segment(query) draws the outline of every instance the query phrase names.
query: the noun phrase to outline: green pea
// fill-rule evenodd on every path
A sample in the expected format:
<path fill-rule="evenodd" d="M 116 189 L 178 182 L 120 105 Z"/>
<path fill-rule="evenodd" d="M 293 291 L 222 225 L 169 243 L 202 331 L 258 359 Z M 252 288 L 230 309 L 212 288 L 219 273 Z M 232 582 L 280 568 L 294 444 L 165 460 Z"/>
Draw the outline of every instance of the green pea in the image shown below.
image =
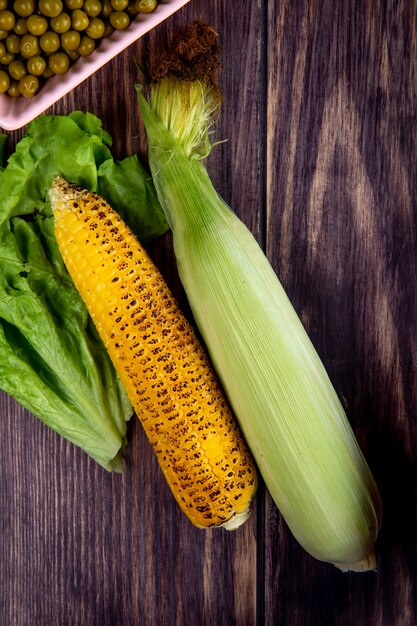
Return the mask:
<path fill-rule="evenodd" d="M 109 19 L 111 26 L 117 30 L 123 30 L 127 28 L 130 24 L 130 20 L 129 16 L 126 12 L 122 11 L 115 11 L 110 14 Z"/>
<path fill-rule="evenodd" d="M 63 5 L 61 0 L 39 0 L 39 9 L 42 14 L 48 17 L 55 17 L 61 13 L 63 9 Z"/>
<path fill-rule="evenodd" d="M 29 33 L 22 36 L 21 42 L 21 54 L 24 58 L 28 59 L 34 56 L 39 54 L 39 39 L 34 35 Z"/>
<path fill-rule="evenodd" d="M 16 34 L 20 36 L 24 35 L 28 32 L 27 23 L 27 19 L 23 17 L 19 17 L 16 21 L 14 29 L 13 29 Z"/>
<path fill-rule="evenodd" d="M 66 52 L 70 60 L 73 62 L 77 61 L 80 57 L 80 54 L 74 50 L 66 50 Z"/>
<path fill-rule="evenodd" d="M 51 78 L 54 74 L 52 70 L 47 66 L 44 71 L 42 75 L 42 78 L 46 79 Z"/>
<path fill-rule="evenodd" d="M 39 81 L 37 77 L 29 74 L 20 79 L 18 86 L 19 93 L 23 96 L 27 98 L 32 98 L 39 90 L 40 85 Z"/>
<path fill-rule="evenodd" d="M 27 27 L 29 32 L 34 35 L 39 36 L 43 34 L 47 31 L 48 27 L 48 21 L 44 16 L 40 15 L 33 15 L 27 18 Z"/>
<path fill-rule="evenodd" d="M 16 21 L 15 16 L 11 11 L 7 10 L 4 10 L 0 12 L 0 29 L 2 30 L 9 31 L 13 30 Z"/>
<path fill-rule="evenodd" d="M 10 78 L 8 74 L 4 71 L 0 69 L 0 94 L 7 92 L 10 86 Z"/>
<path fill-rule="evenodd" d="M 13 54 L 17 54 L 20 52 L 21 44 L 21 38 L 17 35 L 13 33 L 8 36 L 5 41 L 5 46 L 6 44 L 7 51 Z"/>
<path fill-rule="evenodd" d="M 66 7 L 70 10 L 82 9 L 81 8 L 83 7 L 83 0 L 65 0 Z"/>
<path fill-rule="evenodd" d="M 129 0 L 109 0 L 111 1 L 111 5 L 114 11 L 122 11 L 127 8 L 128 4 L 129 4 Z"/>
<path fill-rule="evenodd" d="M 0 43 L 0 58 L 4 56 L 7 52 L 5 45 L 1 42 Z"/>
<path fill-rule="evenodd" d="M 90 17 L 95 17 L 99 16 L 102 10 L 102 4 L 100 0 L 85 0 L 84 2 L 83 9 L 86 14 Z"/>
<path fill-rule="evenodd" d="M 113 28 L 108 20 L 106 20 L 105 23 L 105 29 L 103 34 L 103 38 L 109 37 L 114 31 L 114 28 Z"/>
<path fill-rule="evenodd" d="M 157 5 L 157 0 L 136 0 L 135 5 L 136 8 L 139 13 L 150 13 L 154 11 L 156 9 Z"/>
<path fill-rule="evenodd" d="M 101 16 L 104 17 L 109 17 L 109 16 L 113 10 L 110 0 L 102 0 L 102 7 Z"/>
<path fill-rule="evenodd" d="M 27 72 L 25 64 L 20 60 L 16 59 L 10 63 L 8 67 L 8 71 L 10 76 L 14 79 L 19 81 L 22 77 L 26 75 Z"/>
<path fill-rule="evenodd" d="M 79 46 L 76 51 L 82 56 L 88 56 L 94 51 L 95 47 L 95 41 L 86 35 L 83 35 Z"/>
<path fill-rule="evenodd" d="M 49 67 L 55 74 L 62 75 L 69 71 L 68 70 L 70 65 L 70 61 L 68 55 L 63 52 L 58 52 L 51 55 L 49 59 Z"/>
<path fill-rule="evenodd" d="M 7 0 L 0 0 L 0 11 L 2 11 L 6 9 L 7 9 L 8 4 Z"/>
<path fill-rule="evenodd" d="M 14 10 L 19 16 L 26 17 L 34 13 L 35 8 L 35 4 L 34 0 L 15 0 L 13 7 Z"/>
<path fill-rule="evenodd" d="M 31 57 L 27 62 L 27 69 L 28 73 L 37 76 L 41 76 L 47 66 L 46 60 L 38 54 L 37 56 Z"/>
<path fill-rule="evenodd" d="M 16 57 L 17 56 L 11 53 L 7 52 L 6 53 L 6 54 L 1 57 L 0 60 L 0 64 L 5 65 L 9 65 Z"/>
<path fill-rule="evenodd" d="M 126 9 L 126 11 L 131 18 L 135 18 L 137 16 L 138 12 L 135 6 L 135 3 L 128 2 L 130 3 Z"/>
<path fill-rule="evenodd" d="M 7 93 L 10 97 L 17 98 L 21 95 L 18 88 L 18 82 L 13 80 L 13 81 L 10 82 L 9 90 L 8 88 Z"/>
<path fill-rule="evenodd" d="M 55 17 L 50 19 L 50 24 L 53 30 L 58 33 L 61 34 L 68 31 L 71 27 L 71 18 L 67 13 L 63 12 L 61 14 Z"/>
<path fill-rule="evenodd" d="M 94 17 L 90 19 L 89 27 L 86 30 L 86 34 L 93 39 L 99 39 L 103 37 L 105 29 L 105 24 L 100 18 Z"/>
<path fill-rule="evenodd" d="M 89 19 L 87 15 L 84 11 L 78 9 L 71 12 L 71 22 L 72 28 L 78 31 L 82 31 L 86 30 L 89 24 Z"/>
<path fill-rule="evenodd" d="M 51 53 L 55 52 L 59 49 L 60 45 L 60 39 L 58 34 L 52 31 L 48 31 L 40 36 L 39 43 L 40 47 L 43 51 L 47 53 Z"/>
<path fill-rule="evenodd" d="M 1 29 L 0 30 L 0 41 L 3 40 L 9 35 L 9 31 Z"/>
<path fill-rule="evenodd" d="M 64 50 L 69 51 L 73 51 L 77 49 L 80 45 L 81 37 L 79 32 L 74 30 L 70 30 L 61 35 L 61 46 Z"/>

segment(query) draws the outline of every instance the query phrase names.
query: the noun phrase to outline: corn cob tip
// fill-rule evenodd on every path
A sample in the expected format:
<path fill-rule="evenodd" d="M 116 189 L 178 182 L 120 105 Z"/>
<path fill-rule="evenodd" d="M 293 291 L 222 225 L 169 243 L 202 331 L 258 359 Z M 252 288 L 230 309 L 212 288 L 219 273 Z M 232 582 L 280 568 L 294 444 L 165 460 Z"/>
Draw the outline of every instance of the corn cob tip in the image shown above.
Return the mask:
<path fill-rule="evenodd" d="M 221 527 L 227 530 L 232 531 L 237 530 L 240 526 L 244 524 L 250 516 L 251 512 L 249 506 L 244 512 L 238 513 L 228 520 L 221 525 Z"/>
<path fill-rule="evenodd" d="M 375 552 L 372 550 L 366 558 L 362 560 L 352 564 L 334 563 L 335 567 L 336 567 L 343 572 L 358 572 L 377 571 L 377 567 L 376 558 Z"/>
<path fill-rule="evenodd" d="M 52 182 L 51 187 L 49 193 L 51 202 L 54 209 L 58 208 L 60 202 L 65 202 L 71 199 L 73 199 L 79 196 L 82 190 L 82 188 L 76 185 L 65 180 L 59 176 L 55 176 Z"/>

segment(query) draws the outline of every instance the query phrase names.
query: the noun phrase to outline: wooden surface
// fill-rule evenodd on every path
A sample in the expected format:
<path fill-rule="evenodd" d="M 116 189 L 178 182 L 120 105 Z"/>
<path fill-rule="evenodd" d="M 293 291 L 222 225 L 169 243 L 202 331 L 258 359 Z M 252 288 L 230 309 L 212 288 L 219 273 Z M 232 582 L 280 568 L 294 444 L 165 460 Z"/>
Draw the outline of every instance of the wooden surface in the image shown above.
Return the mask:
<path fill-rule="evenodd" d="M 417 623 L 417 212 L 416 200 L 417 108 L 417 0 L 271 0 L 267 1 L 191 0 L 189 5 L 130 48 L 51 109 L 54 114 L 86 109 L 100 116 L 113 138 L 116 157 L 146 149 L 132 82 L 135 77 L 134 58 L 144 59 L 178 27 L 197 17 L 211 22 L 221 35 L 224 104 L 216 138 L 229 140 L 216 148 L 206 163 L 217 189 L 252 230 L 270 258 L 328 370 L 378 482 L 384 502 L 384 522 L 377 546 L 378 573 L 342 574 L 332 566 L 315 561 L 297 545 L 261 484 L 251 520 L 234 534 L 221 530 L 201 531 L 192 527 L 174 503 L 137 420 L 129 427 L 128 470 L 124 476 L 108 474 L 76 448 L 65 442 L 4 394 L 0 394 L 0 625 L 9 626 L 412 626 Z M 182 304 L 187 305 L 176 275 L 170 239 L 167 235 L 150 250 Z M 20 131 L 11 134 L 11 146 L 22 136 Z"/>

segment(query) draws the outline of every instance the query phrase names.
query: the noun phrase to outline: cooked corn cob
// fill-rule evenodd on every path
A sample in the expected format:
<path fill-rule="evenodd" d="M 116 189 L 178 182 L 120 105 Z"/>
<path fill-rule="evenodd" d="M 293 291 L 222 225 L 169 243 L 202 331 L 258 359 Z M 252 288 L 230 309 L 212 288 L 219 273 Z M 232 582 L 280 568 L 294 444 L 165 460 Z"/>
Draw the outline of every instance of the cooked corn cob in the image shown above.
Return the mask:
<path fill-rule="evenodd" d="M 179 309 L 165 282 L 147 254 L 118 214 L 101 197 L 56 177 L 50 193 L 55 219 L 55 235 L 66 266 L 85 303 L 156 454 L 164 474 L 179 505 L 195 526 L 202 527 L 222 525 L 230 529 L 237 527 L 248 517 L 250 503 L 255 493 L 257 480 L 253 462 L 206 355 L 191 326 Z"/>

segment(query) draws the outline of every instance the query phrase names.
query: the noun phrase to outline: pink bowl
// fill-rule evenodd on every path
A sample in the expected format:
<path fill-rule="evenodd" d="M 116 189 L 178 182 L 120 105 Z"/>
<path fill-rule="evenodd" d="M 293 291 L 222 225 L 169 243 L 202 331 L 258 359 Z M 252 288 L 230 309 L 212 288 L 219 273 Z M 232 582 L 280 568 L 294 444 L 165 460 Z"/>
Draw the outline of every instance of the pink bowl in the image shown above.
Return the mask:
<path fill-rule="evenodd" d="M 162 0 L 153 13 L 138 15 L 135 21 L 124 31 L 114 31 L 112 35 L 102 41 L 98 49 L 89 56 L 78 60 L 64 76 L 55 76 L 47 80 L 37 96 L 31 99 L 23 98 L 13 98 L 4 94 L 0 95 L 0 127 L 6 130 L 15 130 L 27 124 L 87 78 L 128 46 L 190 1 L 188 0 Z"/>

